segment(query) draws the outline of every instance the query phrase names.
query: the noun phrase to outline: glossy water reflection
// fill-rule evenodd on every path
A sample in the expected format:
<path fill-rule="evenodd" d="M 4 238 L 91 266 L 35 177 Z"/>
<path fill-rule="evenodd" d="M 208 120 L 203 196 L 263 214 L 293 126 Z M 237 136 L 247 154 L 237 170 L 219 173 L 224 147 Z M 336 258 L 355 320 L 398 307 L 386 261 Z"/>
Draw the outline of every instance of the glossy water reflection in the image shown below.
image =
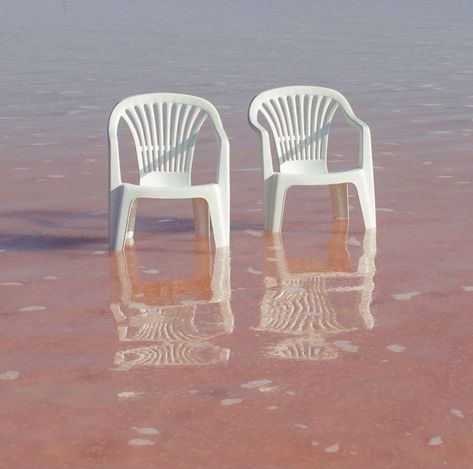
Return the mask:
<path fill-rule="evenodd" d="M 334 221 L 332 227 L 330 239 L 326 247 L 326 259 L 287 257 L 281 237 L 277 234 L 267 238 L 265 246 L 265 291 L 261 304 L 260 322 L 256 330 L 285 335 L 285 339 L 266 349 L 266 356 L 286 359 L 313 360 L 336 358 L 340 350 L 357 351 L 349 341 L 328 342 L 328 338 L 335 334 L 361 329 L 371 329 L 374 325 L 374 319 L 370 308 L 374 287 L 376 244 L 376 235 L 374 231 L 366 231 L 362 245 L 362 252 L 357 267 L 353 268 L 347 245 L 348 221 Z"/>
<path fill-rule="evenodd" d="M 122 253 L 117 253 L 111 256 L 111 275 L 114 283 L 110 308 L 117 325 L 118 337 L 120 341 L 134 343 L 134 347 L 118 351 L 115 356 L 115 363 L 120 369 L 125 370 L 138 366 L 197 365 L 209 364 L 227 361 L 231 350 L 211 344 L 210 339 L 232 332 L 234 320 L 231 308 L 230 299 L 231 294 L 229 253 L 227 249 L 220 249 L 216 251 L 213 261 L 210 251 L 196 252 L 194 256 L 194 277 L 185 279 L 150 282 L 145 282 L 141 280 L 135 248 L 128 248 Z"/>

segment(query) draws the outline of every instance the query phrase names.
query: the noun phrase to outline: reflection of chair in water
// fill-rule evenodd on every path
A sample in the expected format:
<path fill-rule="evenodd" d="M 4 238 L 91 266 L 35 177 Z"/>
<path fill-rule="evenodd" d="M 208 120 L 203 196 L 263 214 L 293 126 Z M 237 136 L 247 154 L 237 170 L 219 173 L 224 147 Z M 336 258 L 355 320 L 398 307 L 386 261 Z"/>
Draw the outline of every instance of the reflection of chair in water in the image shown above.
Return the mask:
<path fill-rule="evenodd" d="M 375 272 L 374 260 L 376 252 L 375 232 L 367 231 L 364 236 L 363 251 L 356 270 L 352 268 L 349 254 L 346 248 L 347 221 L 334 221 L 330 240 L 326 249 L 327 259 L 323 260 L 300 258 L 287 258 L 279 235 L 269 236 L 266 248 L 266 257 L 267 261 L 265 283 L 266 291 L 262 300 L 259 330 L 293 336 L 272 348 L 270 355 L 282 358 L 317 359 L 333 355 L 337 348 L 329 347 L 325 340 L 327 335 L 359 329 L 372 329 L 374 322 L 370 309 L 374 284 L 373 279 Z"/>
<path fill-rule="evenodd" d="M 223 349 L 208 342 L 209 339 L 233 332 L 233 317 L 230 304 L 230 291 L 229 258 L 228 250 L 218 249 L 215 255 L 213 272 L 211 272 L 211 260 L 209 252 L 195 254 L 195 276 L 191 279 L 145 283 L 140 281 L 138 267 L 134 248 L 112 255 L 113 267 L 116 271 L 117 282 L 114 288 L 111 310 L 116 321 L 119 340 L 125 342 L 145 342 L 147 346 L 141 346 L 116 353 L 115 363 L 125 369 L 137 366 L 189 365 L 208 364 L 227 361 L 229 357 L 229 349 Z"/>

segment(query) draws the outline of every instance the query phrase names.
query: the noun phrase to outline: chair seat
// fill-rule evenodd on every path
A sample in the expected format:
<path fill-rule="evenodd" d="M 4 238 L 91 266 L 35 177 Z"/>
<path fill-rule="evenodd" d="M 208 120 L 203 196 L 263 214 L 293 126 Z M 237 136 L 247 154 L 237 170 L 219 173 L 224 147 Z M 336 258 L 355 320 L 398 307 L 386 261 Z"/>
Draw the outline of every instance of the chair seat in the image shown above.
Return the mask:
<path fill-rule="evenodd" d="M 123 192 L 132 194 L 134 198 L 153 198 L 176 199 L 202 198 L 207 199 L 216 196 L 218 192 L 219 185 L 215 183 L 204 184 L 172 187 L 164 186 L 139 185 L 127 183 L 122 183 Z"/>
<path fill-rule="evenodd" d="M 269 179 L 274 181 L 287 187 L 294 185 L 328 185 L 345 183 L 350 182 L 354 182 L 363 177 L 364 171 L 359 168 L 351 169 L 332 171 L 325 173 L 293 174 L 295 173 L 273 173 Z"/>

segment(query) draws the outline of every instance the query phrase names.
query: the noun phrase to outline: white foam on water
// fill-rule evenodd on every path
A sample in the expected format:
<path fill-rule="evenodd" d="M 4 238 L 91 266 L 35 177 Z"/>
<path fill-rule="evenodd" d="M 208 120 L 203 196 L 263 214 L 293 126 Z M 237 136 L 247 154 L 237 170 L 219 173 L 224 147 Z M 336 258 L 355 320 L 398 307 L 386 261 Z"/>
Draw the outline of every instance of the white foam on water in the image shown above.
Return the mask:
<path fill-rule="evenodd" d="M 151 441 L 151 440 L 139 438 L 135 438 L 128 441 L 128 444 L 131 446 L 150 446 L 155 445 L 155 442 Z"/>
<path fill-rule="evenodd" d="M 406 347 L 398 344 L 394 344 L 384 347 L 388 350 L 395 353 L 401 353 L 405 351 L 406 349 Z"/>
<path fill-rule="evenodd" d="M 335 453 L 339 451 L 339 445 L 337 444 L 335 444 L 330 446 L 326 448 L 325 447 L 325 452 L 330 453 Z"/>
<path fill-rule="evenodd" d="M 419 295 L 421 293 L 418 291 L 412 291 L 414 292 L 399 293 L 393 294 L 392 297 L 397 300 L 400 301 L 408 301 L 412 299 L 415 296 Z"/>
<path fill-rule="evenodd" d="M 222 399 L 219 403 L 223 406 L 230 406 L 238 404 L 242 402 L 242 399 L 238 398 L 229 398 L 225 399 Z"/>
<path fill-rule="evenodd" d="M 15 380 L 19 378 L 20 374 L 20 372 L 15 370 L 9 370 L 0 374 L 0 379 L 3 380 Z"/>
<path fill-rule="evenodd" d="M 255 275 L 261 275 L 262 273 L 261 271 L 257 270 L 252 267 L 249 267 L 247 270 L 248 273 Z"/>
<path fill-rule="evenodd" d="M 152 427 L 133 427 L 131 428 L 137 432 L 137 433 L 145 435 L 158 435 L 161 433 L 160 430 L 157 429 Z"/>
<path fill-rule="evenodd" d="M 241 387 L 247 389 L 252 389 L 261 387 L 269 384 L 273 381 L 266 379 L 258 379 L 260 380 L 256 380 L 250 381 L 246 383 L 241 384 Z"/>
<path fill-rule="evenodd" d="M 451 414 L 452 414 L 459 418 L 464 418 L 464 415 L 462 411 L 458 409 L 453 408 L 450 410 Z"/>
<path fill-rule="evenodd" d="M 42 311 L 48 309 L 44 306 L 40 305 L 29 305 L 31 306 L 26 306 L 19 309 L 18 311 L 23 312 L 29 312 Z"/>
<path fill-rule="evenodd" d="M 428 445 L 433 446 L 441 445 L 443 442 L 442 437 L 440 436 L 433 436 L 435 437 L 431 437 L 428 443 Z"/>

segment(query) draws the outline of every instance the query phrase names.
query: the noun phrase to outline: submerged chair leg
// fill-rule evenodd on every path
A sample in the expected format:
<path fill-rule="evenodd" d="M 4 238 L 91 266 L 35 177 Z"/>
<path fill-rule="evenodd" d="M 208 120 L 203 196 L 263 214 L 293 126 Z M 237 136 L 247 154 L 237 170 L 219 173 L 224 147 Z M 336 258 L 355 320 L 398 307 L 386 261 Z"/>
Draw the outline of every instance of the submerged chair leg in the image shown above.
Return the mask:
<path fill-rule="evenodd" d="M 216 248 L 221 248 L 229 246 L 230 237 L 229 228 L 229 219 L 228 196 L 221 194 L 220 196 L 216 196 L 208 200 L 213 234 Z"/>
<path fill-rule="evenodd" d="M 131 203 L 129 219 L 127 229 L 126 238 L 126 242 L 130 244 L 133 244 L 134 232 L 135 228 L 136 216 L 138 200 L 136 199 Z"/>
<path fill-rule="evenodd" d="M 375 202 L 374 185 L 373 180 L 367 181 L 365 177 L 362 179 L 355 183 L 357 189 L 361 207 L 364 222 L 366 230 L 376 228 L 376 211 Z"/>
<path fill-rule="evenodd" d="M 194 223 L 195 233 L 197 237 L 209 236 L 210 230 L 209 210 L 209 206 L 206 200 L 202 198 L 194 198 L 192 200 L 194 219 Z"/>
<path fill-rule="evenodd" d="M 334 219 L 349 219 L 348 198 L 348 183 L 343 183 L 339 184 L 330 185 L 330 190 L 332 209 Z"/>
<path fill-rule="evenodd" d="M 131 206 L 133 202 L 123 191 L 122 187 L 118 187 L 109 193 L 109 249 L 112 251 L 121 251 L 124 247 Z"/>
<path fill-rule="evenodd" d="M 266 231 L 273 232 L 281 232 L 282 228 L 282 222 L 285 203 L 286 193 L 288 188 L 280 184 L 278 185 L 275 180 L 271 180 L 266 182 L 269 186 L 267 191 L 268 195 L 265 200 L 264 204 L 265 216 L 265 220 L 267 220 L 267 226 L 265 226 Z"/>

